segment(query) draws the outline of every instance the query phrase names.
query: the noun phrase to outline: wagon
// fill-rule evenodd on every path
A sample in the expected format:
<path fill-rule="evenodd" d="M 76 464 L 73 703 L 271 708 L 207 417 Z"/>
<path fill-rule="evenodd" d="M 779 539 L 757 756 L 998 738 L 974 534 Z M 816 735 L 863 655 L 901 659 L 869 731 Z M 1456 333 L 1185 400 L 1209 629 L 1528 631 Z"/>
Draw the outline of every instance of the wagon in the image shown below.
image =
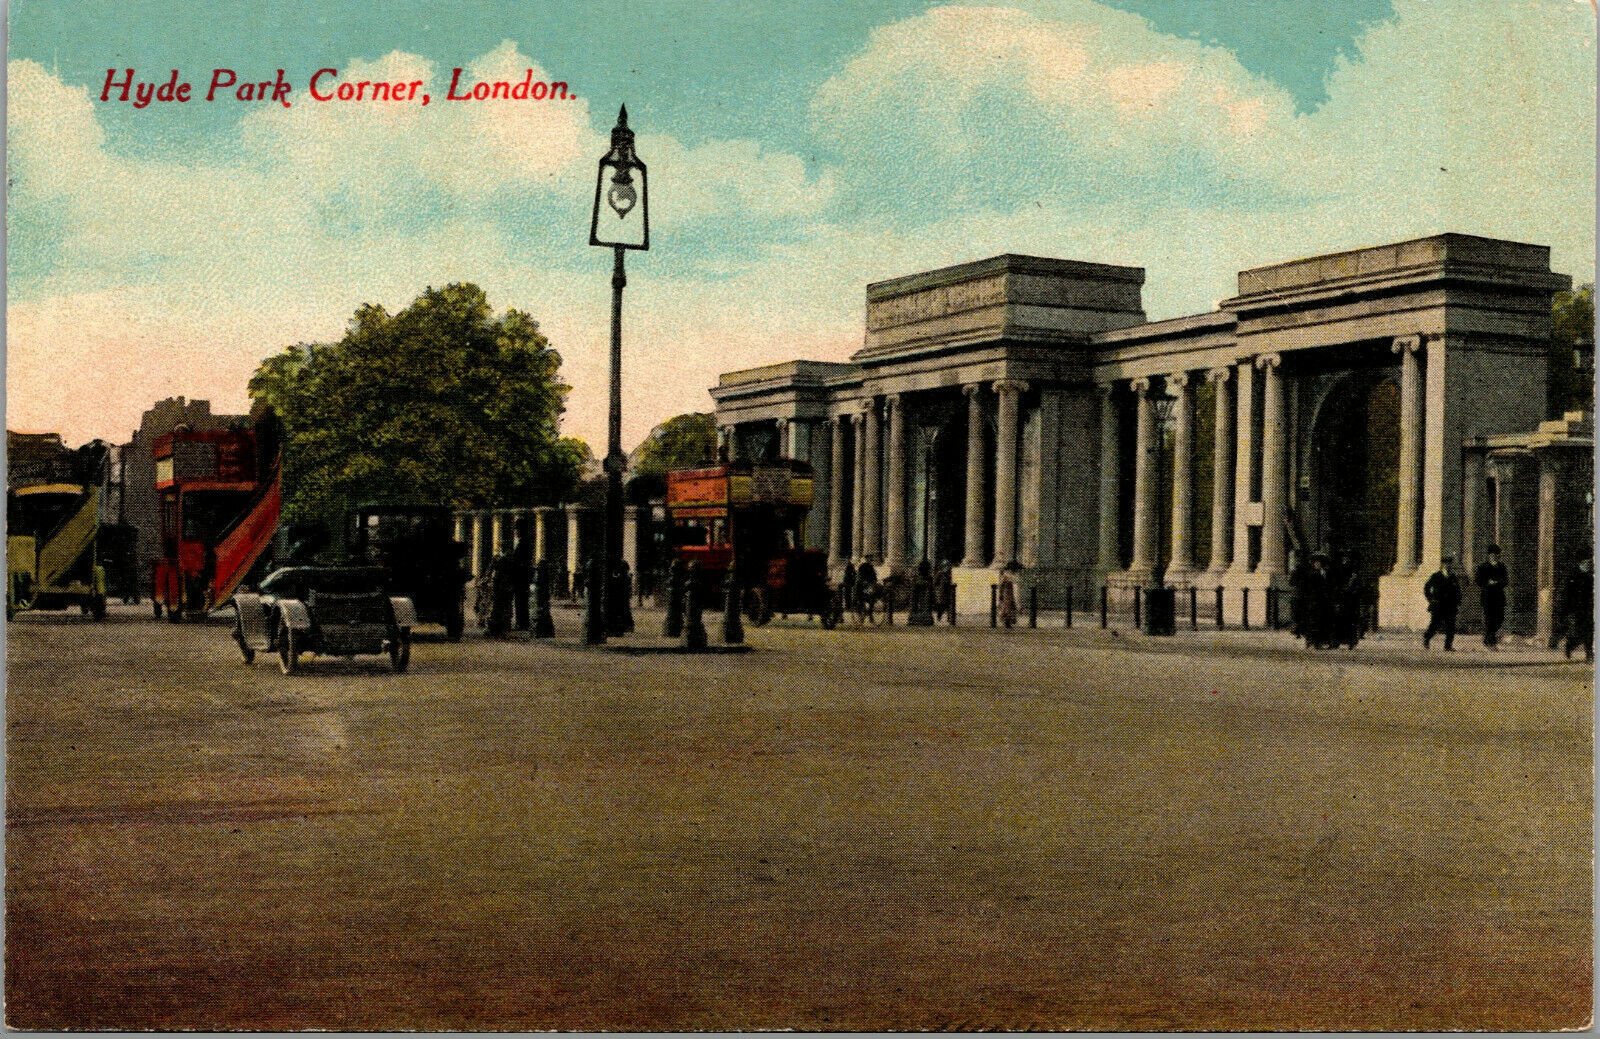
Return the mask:
<path fill-rule="evenodd" d="M 234 594 L 235 625 L 232 633 L 246 663 L 252 663 L 257 652 L 277 653 L 281 669 L 286 675 L 300 669 L 302 654 L 344 657 L 387 654 L 394 670 L 402 673 L 409 665 L 411 630 L 417 621 L 411 599 L 386 594 L 384 570 L 368 567 L 290 567 L 273 572 L 261 585 L 258 592 Z"/>

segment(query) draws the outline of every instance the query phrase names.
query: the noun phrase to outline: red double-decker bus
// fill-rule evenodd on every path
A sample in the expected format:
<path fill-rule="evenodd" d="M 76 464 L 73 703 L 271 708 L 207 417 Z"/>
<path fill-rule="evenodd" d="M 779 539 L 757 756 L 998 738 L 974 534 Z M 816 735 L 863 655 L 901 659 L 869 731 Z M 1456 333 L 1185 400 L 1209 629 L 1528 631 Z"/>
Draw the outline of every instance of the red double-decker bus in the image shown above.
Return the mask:
<path fill-rule="evenodd" d="M 257 418 L 254 429 L 194 430 L 182 427 L 155 439 L 154 453 L 161 522 L 161 554 L 154 564 L 152 595 L 156 617 L 165 609 L 171 621 L 200 616 L 225 603 L 267 553 L 281 514 L 281 439 L 276 433 L 276 419 L 268 412 Z"/>
<path fill-rule="evenodd" d="M 838 611 L 827 582 L 825 552 L 804 548 L 806 517 L 813 503 L 814 477 L 811 465 L 786 459 L 761 463 L 739 461 L 668 473 L 666 502 L 673 544 L 680 559 L 698 563 L 704 586 L 711 595 L 720 594 L 729 564 L 735 564 L 747 618 L 762 625 L 775 613 L 802 613 L 821 617 L 825 626 L 833 627 Z"/>

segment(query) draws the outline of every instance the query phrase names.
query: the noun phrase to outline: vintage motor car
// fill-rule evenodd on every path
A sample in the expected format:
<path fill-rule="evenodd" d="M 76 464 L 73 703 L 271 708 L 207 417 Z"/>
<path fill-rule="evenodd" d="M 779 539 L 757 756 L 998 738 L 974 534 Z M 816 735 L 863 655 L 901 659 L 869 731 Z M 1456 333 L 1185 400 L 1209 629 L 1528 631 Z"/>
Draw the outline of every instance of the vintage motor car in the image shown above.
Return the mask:
<path fill-rule="evenodd" d="M 405 672 L 409 662 L 412 627 L 417 623 L 411 600 L 386 594 L 384 570 L 372 567 L 301 567 L 282 568 L 269 575 L 255 592 L 234 594 L 235 623 L 233 634 L 246 663 L 252 663 L 257 651 L 275 652 L 285 675 L 299 670 L 302 653 L 344 657 L 388 654 L 394 671 Z"/>

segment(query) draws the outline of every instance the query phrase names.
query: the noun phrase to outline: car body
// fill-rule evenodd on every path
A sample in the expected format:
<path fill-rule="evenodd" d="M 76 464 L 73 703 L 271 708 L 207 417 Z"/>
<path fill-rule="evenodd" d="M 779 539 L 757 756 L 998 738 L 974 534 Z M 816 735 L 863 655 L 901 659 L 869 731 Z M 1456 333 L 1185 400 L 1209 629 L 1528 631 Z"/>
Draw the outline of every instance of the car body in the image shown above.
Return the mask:
<path fill-rule="evenodd" d="M 380 567 L 386 572 L 387 589 L 412 600 L 419 622 L 442 624 L 450 641 L 460 640 L 465 625 L 465 587 L 469 577 L 465 563 L 467 548 L 454 538 L 454 513 L 448 506 L 367 504 L 354 507 L 347 516 L 346 551 L 353 565 Z"/>
<path fill-rule="evenodd" d="M 256 651 L 276 652 L 284 674 L 298 671 L 303 653 L 346 657 L 387 654 L 395 671 L 405 671 L 409 663 L 411 631 L 416 622 L 415 611 L 408 597 L 387 595 L 385 570 L 373 567 L 326 567 L 305 566 L 281 568 L 268 576 L 255 592 L 234 594 L 235 623 L 233 635 L 247 664 L 253 662 Z"/>

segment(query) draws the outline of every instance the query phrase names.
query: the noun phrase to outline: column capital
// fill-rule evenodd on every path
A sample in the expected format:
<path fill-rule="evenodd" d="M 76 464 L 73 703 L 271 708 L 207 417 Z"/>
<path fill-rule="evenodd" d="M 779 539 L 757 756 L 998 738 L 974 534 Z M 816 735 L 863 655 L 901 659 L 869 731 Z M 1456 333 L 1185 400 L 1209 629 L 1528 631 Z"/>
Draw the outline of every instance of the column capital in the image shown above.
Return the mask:
<path fill-rule="evenodd" d="M 1395 338 L 1391 348 L 1392 352 L 1399 354 L 1403 352 L 1415 354 L 1422 348 L 1424 338 L 1420 335 L 1408 335 Z"/>
<path fill-rule="evenodd" d="M 975 382 L 963 384 L 962 389 L 963 393 L 969 397 L 973 397 L 981 393 L 984 387 L 983 382 Z"/>
<path fill-rule="evenodd" d="M 1150 377 L 1142 377 L 1131 380 L 1130 386 L 1135 393 L 1141 396 L 1147 395 L 1151 390 L 1153 382 Z"/>
<path fill-rule="evenodd" d="M 890 408 L 897 408 L 901 405 L 903 394 L 900 392 L 894 392 L 885 395 L 884 401 Z"/>
<path fill-rule="evenodd" d="M 1169 388 L 1181 390 L 1189 385 L 1190 381 L 1190 373 L 1186 370 L 1182 370 L 1171 373 L 1166 378 L 1166 383 Z"/>
<path fill-rule="evenodd" d="M 1096 391 L 1103 401 L 1107 401 L 1116 393 L 1116 384 L 1113 382 L 1096 383 Z"/>
<path fill-rule="evenodd" d="M 875 410 L 879 399 L 875 396 L 869 396 L 862 399 L 858 402 L 860 406 L 860 412 L 864 415 Z"/>
<path fill-rule="evenodd" d="M 1206 377 L 1207 382 L 1215 385 L 1225 382 L 1232 377 L 1233 369 L 1231 365 L 1214 367 L 1207 370 Z"/>
<path fill-rule="evenodd" d="M 1282 358 L 1280 353 L 1274 352 L 1260 354 L 1256 356 L 1254 361 L 1255 367 L 1264 371 L 1270 369 L 1280 368 Z"/>
<path fill-rule="evenodd" d="M 1008 379 L 1002 379 L 994 382 L 993 387 L 996 393 L 1001 395 L 1010 394 L 1019 394 L 1027 391 L 1028 383 L 1022 380 Z"/>

